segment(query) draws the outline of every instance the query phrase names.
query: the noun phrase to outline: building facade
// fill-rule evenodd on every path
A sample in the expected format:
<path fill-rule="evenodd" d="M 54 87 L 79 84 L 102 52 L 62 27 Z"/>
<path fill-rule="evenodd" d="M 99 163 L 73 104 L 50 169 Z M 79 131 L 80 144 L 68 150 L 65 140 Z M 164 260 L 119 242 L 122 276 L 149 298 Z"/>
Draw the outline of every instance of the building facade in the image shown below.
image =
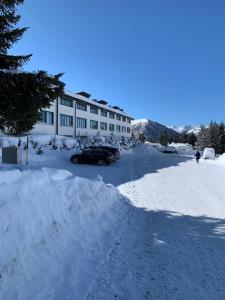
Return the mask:
<path fill-rule="evenodd" d="M 131 120 L 134 119 L 123 111 L 123 110 L 116 106 L 110 107 L 105 100 L 101 100 L 99 101 L 90 99 L 90 95 L 84 92 L 74 94 L 67 92 L 65 92 L 64 96 L 55 100 L 48 109 L 43 109 L 41 113 L 41 119 L 34 127 L 31 133 L 38 134 L 53 134 L 62 135 L 70 137 L 83 137 L 94 136 L 98 134 L 102 136 L 107 136 L 112 133 L 118 137 L 131 137 Z"/>

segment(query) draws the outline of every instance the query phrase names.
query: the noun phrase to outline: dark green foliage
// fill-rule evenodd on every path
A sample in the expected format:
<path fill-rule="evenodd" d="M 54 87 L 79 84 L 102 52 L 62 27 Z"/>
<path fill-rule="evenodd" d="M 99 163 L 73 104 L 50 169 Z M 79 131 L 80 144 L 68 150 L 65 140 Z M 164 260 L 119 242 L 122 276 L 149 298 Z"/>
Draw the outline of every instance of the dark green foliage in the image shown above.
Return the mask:
<path fill-rule="evenodd" d="M 23 0 L 0 0 L 0 130 L 1 130 L 9 134 L 17 135 L 28 131 L 32 129 L 34 124 L 40 119 L 40 112 L 42 108 L 49 107 L 52 101 L 63 94 L 64 84 L 59 79 L 62 74 L 50 76 L 45 71 L 41 71 L 30 73 L 17 70 L 20 68 L 30 59 L 31 55 L 17 55 L 19 56 L 8 55 L 8 51 L 14 43 L 20 39 L 27 28 L 15 28 L 15 26 L 20 19 L 20 15 L 16 15 L 16 6 L 23 3 Z"/>
<path fill-rule="evenodd" d="M 202 126 L 197 138 L 197 145 L 200 150 L 202 150 L 207 147 L 214 148 L 217 154 L 221 154 L 225 152 L 225 128 L 224 123 L 219 124 L 215 122 L 211 122 L 208 128 Z"/>
<path fill-rule="evenodd" d="M 196 142 L 197 142 L 197 136 L 192 132 L 193 133 L 189 133 L 187 139 L 187 143 L 188 143 L 194 147 Z"/>
<path fill-rule="evenodd" d="M 7 52 L 11 47 L 15 43 L 21 38 L 23 34 L 28 28 L 14 28 L 14 27 L 20 19 L 20 15 L 16 15 L 16 5 L 22 4 L 24 2 L 21 0 L 1 0 L 0 3 L 0 69 L 15 69 L 19 68 L 30 59 L 31 55 L 20 55 L 16 56 L 8 55 Z"/>
<path fill-rule="evenodd" d="M 199 150 L 203 150 L 204 148 L 209 147 L 210 142 L 209 141 L 209 132 L 207 127 L 206 129 L 206 127 L 202 125 L 199 134 L 198 132 L 197 141 L 197 147 Z"/>
<path fill-rule="evenodd" d="M 220 149 L 220 134 L 219 125 L 215 122 L 211 122 L 209 128 L 208 127 L 209 135 L 209 146 L 215 149 L 216 153 L 218 153 Z"/>
<path fill-rule="evenodd" d="M 167 146 L 169 141 L 168 135 L 166 131 L 165 131 L 162 133 L 161 134 L 159 141 L 162 146 Z"/>
<path fill-rule="evenodd" d="M 185 131 L 181 133 L 181 135 L 180 139 L 181 143 L 188 143 L 188 133 Z"/>
<path fill-rule="evenodd" d="M 140 141 L 143 143 L 145 143 L 146 139 L 146 137 L 144 132 L 143 132 L 139 134 L 138 139 Z"/>
<path fill-rule="evenodd" d="M 180 142 L 182 143 L 186 143 L 190 144 L 194 147 L 197 140 L 197 137 L 193 132 L 189 133 L 188 133 L 185 131 L 181 133 L 181 135 Z"/>
<path fill-rule="evenodd" d="M 13 74 L 0 72 L 0 93 L 1 97 L 0 106 L 0 129 L 6 132 L 6 133 L 16 135 L 31 130 L 33 126 L 40 118 L 40 109 L 43 108 L 49 107 L 51 100 L 55 99 L 63 90 L 64 84 L 58 80 L 60 75 L 50 77 L 45 71 L 40 71 L 36 73 L 25 73 Z"/>
<path fill-rule="evenodd" d="M 221 122 L 219 126 L 220 136 L 220 147 L 219 152 L 220 154 L 225 153 L 225 126 L 223 122 L 222 123 Z"/>

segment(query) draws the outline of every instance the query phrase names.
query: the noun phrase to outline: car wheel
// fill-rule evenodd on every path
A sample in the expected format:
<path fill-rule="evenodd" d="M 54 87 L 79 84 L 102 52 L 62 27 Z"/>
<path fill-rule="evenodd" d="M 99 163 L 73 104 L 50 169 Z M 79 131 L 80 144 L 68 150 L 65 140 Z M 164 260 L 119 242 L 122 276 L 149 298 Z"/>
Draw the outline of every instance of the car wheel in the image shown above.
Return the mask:
<path fill-rule="evenodd" d="M 102 165 L 100 166 L 106 165 L 106 163 L 104 159 L 101 159 L 98 161 L 98 165 Z"/>
<path fill-rule="evenodd" d="M 72 163 L 75 164 L 79 164 L 79 162 L 78 158 L 74 157 L 73 159 L 72 157 Z"/>

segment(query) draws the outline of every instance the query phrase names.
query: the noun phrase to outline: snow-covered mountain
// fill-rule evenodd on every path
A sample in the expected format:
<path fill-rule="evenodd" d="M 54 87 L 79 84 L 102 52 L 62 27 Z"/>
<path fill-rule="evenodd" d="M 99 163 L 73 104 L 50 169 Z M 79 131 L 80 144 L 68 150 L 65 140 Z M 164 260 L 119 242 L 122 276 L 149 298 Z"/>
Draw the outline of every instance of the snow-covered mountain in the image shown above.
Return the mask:
<path fill-rule="evenodd" d="M 145 133 L 147 140 L 152 141 L 154 142 L 159 140 L 161 134 L 165 132 L 165 130 L 169 138 L 173 138 L 171 139 L 175 140 L 180 138 L 180 133 L 157 122 L 147 119 L 140 119 L 132 121 L 132 131 L 134 134 L 136 136 L 141 133 Z"/>
<path fill-rule="evenodd" d="M 170 126 L 168 127 L 175 131 L 179 133 L 188 132 L 186 133 L 191 133 L 193 132 L 194 134 L 198 134 L 200 130 L 201 126 L 199 125 L 184 125 L 180 126 Z"/>

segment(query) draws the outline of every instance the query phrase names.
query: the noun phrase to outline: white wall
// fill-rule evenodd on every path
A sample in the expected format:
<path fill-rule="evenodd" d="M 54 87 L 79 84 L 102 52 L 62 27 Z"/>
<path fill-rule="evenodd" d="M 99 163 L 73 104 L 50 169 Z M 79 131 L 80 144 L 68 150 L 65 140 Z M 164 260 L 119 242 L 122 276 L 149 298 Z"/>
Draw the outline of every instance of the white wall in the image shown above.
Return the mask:
<path fill-rule="evenodd" d="M 100 108 L 98 111 L 98 115 L 94 114 L 90 112 L 90 107 L 88 104 L 87 108 L 87 112 L 77 109 L 76 112 L 76 116 L 79 117 L 87 119 L 87 128 L 85 129 L 80 128 L 76 128 L 76 134 L 77 136 L 96 135 L 98 131 L 99 131 L 101 135 L 106 136 L 110 135 L 112 132 L 113 131 L 109 131 L 109 124 L 114 124 L 115 129 L 113 132 L 116 136 L 119 136 L 130 137 L 132 133 L 122 132 L 122 126 L 129 127 L 131 127 L 131 124 L 126 121 L 126 122 L 121 121 L 114 119 L 109 118 L 109 112 L 107 117 L 101 116 L 101 112 Z M 93 120 L 98 121 L 98 130 L 92 129 L 90 127 L 90 120 Z M 107 124 L 107 131 L 103 130 L 100 130 L 100 122 L 108 123 Z M 121 132 L 116 131 L 116 125 L 120 125 L 121 127 Z"/>
<path fill-rule="evenodd" d="M 52 125 L 39 122 L 37 123 L 31 131 L 31 134 L 51 134 L 55 135 L 56 133 L 56 99 L 49 108 L 44 109 L 45 111 L 49 111 L 54 113 L 54 124 Z"/>
<path fill-rule="evenodd" d="M 94 104 L 96 107 L 99 106 L 98 111 L 98 115 L 90 112 L 90 102 L 94 101 L 87 99 L 87 111 L 83 111 L 76 108 L 76 117 L 85 118 L 87 121 L 87 128 L 83 129 L 84 128 L 76 128 L 75 111 L 75 99 L 73 102 L 73 107 L 70 107 L 60 104 L 60 99 L 58 102 L 58 134 L 61 135 L 69 136 L 73 137 L 78 136 L 91 136 L 96 135 L 99 131 L 102 136 L 106 136 L 110 135 L 113 131 L 109 131 L 109 124 L 114 124 L 115 130 L 114 128 L 113 134 L 119 137 L 123 136 L 126 137 L 130 137 L 132 133 L 122 132 L 122 126 L 129 127 L 131 128 L 131 124 L 127 122 L 127 116 L 124 112 L 125 117 L 126 115 L 126 122 L 120 121 L 116 119 L 116 114 L 117 112 L 120 116 L 123 112 L 112 109 L 106 105 L 98 105 L 98 103 Z M 49 109 L 43 109 L 54 113 L 54 124 L 52 125 L 46 124 L 39 122 L 35 125 L 31 133 L 38 134 L 57 134 L 57 124 L 56 120 L 57 104 L 56 99 Z M 73 117 L 73 127 L 61 126 L 60 121 L 60 114 L 69 115 Z M 111 110 L 115 115 L 115 119 L 109 118 L 109 112 L 107 113 L 107 117 L 101 116 L 101 107 L 107 110 Z M 90 128 L 90 120 L 98 121 L 98 130 Z M 107 131 L 103 130 L 100 130 L 100 122 L 107 123 Z M 121 132 L 116 131 L 116 125 L 121 125 Z M 87 98 L 82 97 L 82 101 Z"/>
<path fill-rule="evenodd" d="M 60 135 L 64 135 L 68 136 L 75 137 L 75 103 L 73 100 L 73 107 L 70 107 L 63 105 L 60 104 L 60 100 L 59 102 L 58 109 L 59 110 L 58 117 L 58 126 L 59 124 L 58 130 L 58 134 Z M 72 127 L 62 126 L 60 123 L 60 114 L 68 115 L 73 117 L 73 125 Z"/>

